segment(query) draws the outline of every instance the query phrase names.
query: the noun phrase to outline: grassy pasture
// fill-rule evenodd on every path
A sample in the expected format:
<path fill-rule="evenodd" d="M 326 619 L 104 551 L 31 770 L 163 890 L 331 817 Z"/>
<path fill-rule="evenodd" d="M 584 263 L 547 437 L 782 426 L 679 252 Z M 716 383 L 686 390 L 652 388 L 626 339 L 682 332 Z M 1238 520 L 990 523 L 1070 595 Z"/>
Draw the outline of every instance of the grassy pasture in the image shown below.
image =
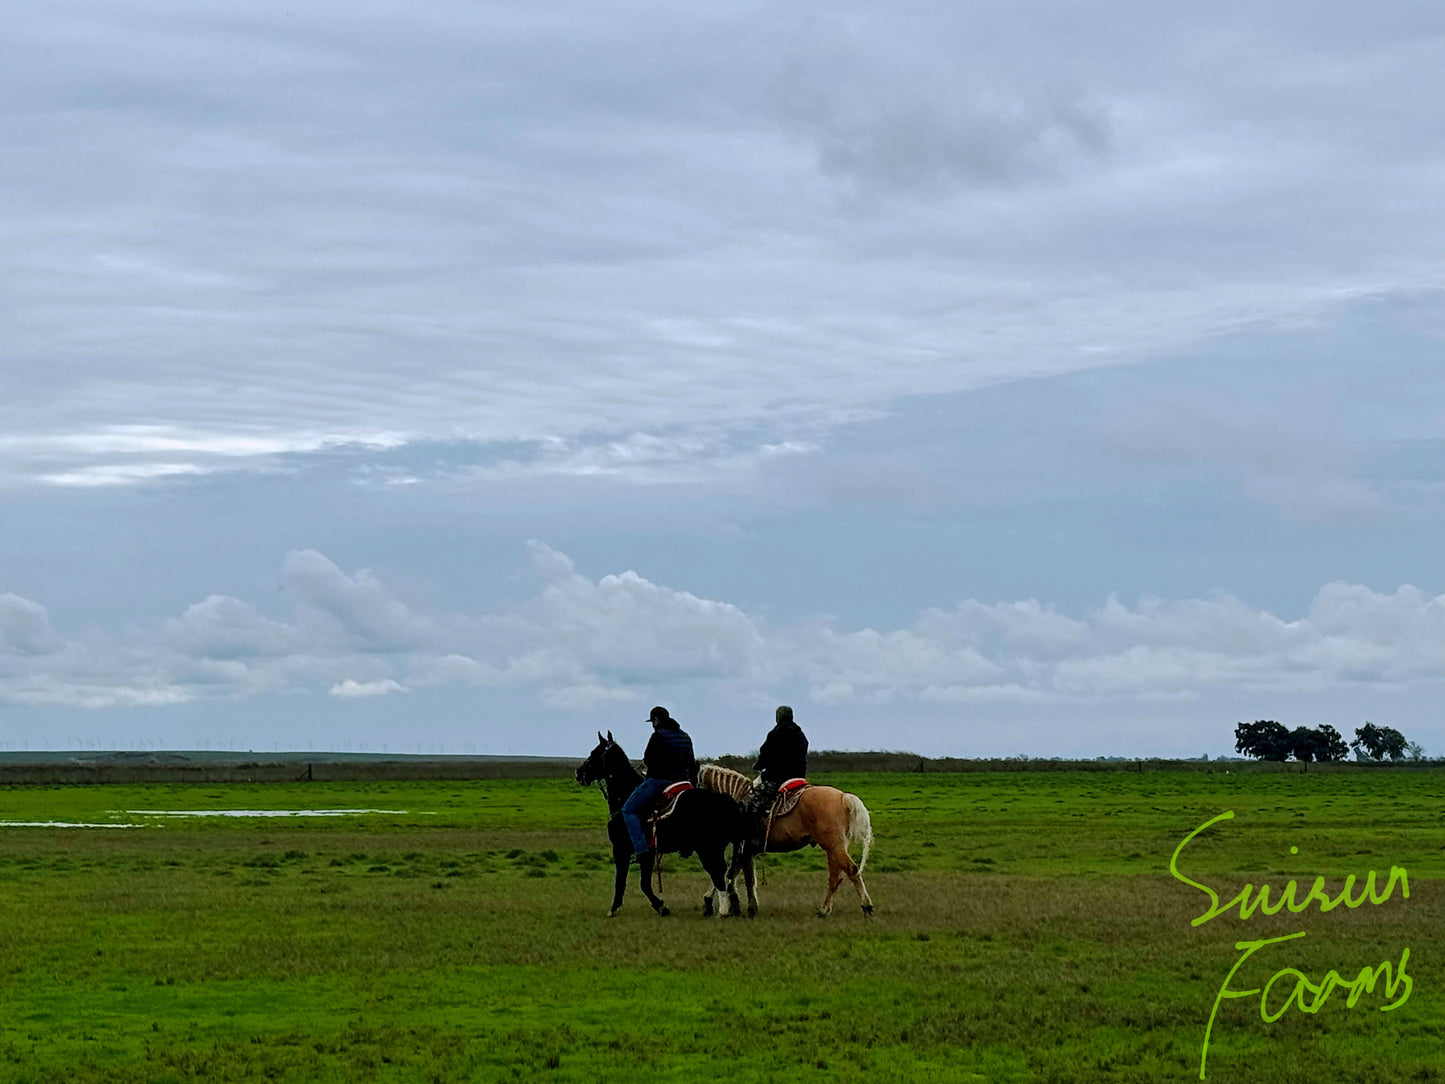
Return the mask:
<path fill-rule="evenodd" d="M 674 917 L 655 918 L 632 885 L 621 917 L 605 919 L 611 880 L 599 795 L 562 780 L 0 788 L 0 821 L 144 822 L 142 829 L 0 827 L 0 1081 L 389 1081 L 795 1079 L 988 1081 L 1197 1080 L 1202 1034 L 1219 986 L 1239 955 L 1233 943 L 1306 930 L 1307 937 L 1264 949 L 1241 969 L 1231 988 L 1259 987 L 1281 968 L 1296 967 L 1317 981 L 1332 967 L 1347 978 L 1409 950 L 1410 999 L 1389 1013 L 1382 988 L 1349 1009 L 1340 990 L 1317 1012 L 1262 1022 L 1257 997 L 1222 1004 L 1207 1059 L 1211 1082 L 1445 1080 L 1445 822 L 1445 772 L 1326 773 L 1087 772 L 839 775 L 823 780 L 857 792 L 871 809 L 877 841 L 866 874 L 879 914 L 865 921 L 845 883 L 829 920 L 814 918 L 825 867 L 817 850 L 769 860 L 758 920 L 703 921 L 697 912 L 704 881 L 695 863 L 669 859 L 664 889 Z M 1230 898 L 1246 882 L 1325 879 L 1332 895 L 1348 873 L 1409 869 L 1410 899 L 1330 912 L 1220 918 L 1192 929 L 1204 896 L 1168 875 L 1169 855 L 1190 830 L 1226 809 L 1237 813 L 1186 849 L 1180 868 Z M 386 809 L 339 818 L 164 820 L 125 810 Z"/>

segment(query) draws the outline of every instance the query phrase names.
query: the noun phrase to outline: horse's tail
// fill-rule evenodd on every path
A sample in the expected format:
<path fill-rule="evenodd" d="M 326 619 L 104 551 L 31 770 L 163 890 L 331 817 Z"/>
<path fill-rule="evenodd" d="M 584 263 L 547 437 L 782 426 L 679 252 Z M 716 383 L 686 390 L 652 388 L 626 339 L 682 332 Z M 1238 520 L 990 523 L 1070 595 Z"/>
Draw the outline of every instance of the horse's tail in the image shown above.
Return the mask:
<path fill-rule="evenodd" d="M 844 799 L 848 814 L 847 842 L 850 849 L 853 843 L 861 840 L 862 844 L 861 856 L 857 864 L 857 870 L 860 875 L 867 860 L 873 837 L 870 816 L 866 807 L 856 795 L 845 792 Z"/>

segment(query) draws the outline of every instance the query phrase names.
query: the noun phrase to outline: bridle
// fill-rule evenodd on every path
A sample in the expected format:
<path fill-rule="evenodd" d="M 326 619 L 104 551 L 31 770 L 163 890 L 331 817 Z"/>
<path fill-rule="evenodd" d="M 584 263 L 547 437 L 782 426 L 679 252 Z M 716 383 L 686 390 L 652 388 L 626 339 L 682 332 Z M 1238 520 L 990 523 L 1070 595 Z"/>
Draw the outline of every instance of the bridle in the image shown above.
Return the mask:
<path fill-rule="evenodd" d="M 599 790 L 602 794 L 606 803 L 611 806 L 608 784 L 608 772 L 607 767 L 608 755 L 616 746 L 615 741 L 604 739 L 597 751 L 584 762 L 584 766 L 590 766 L 594 758 L 600 759 L 600 767 L 594 779 L 589 779 L 583 786 L 596 782 Z"/>

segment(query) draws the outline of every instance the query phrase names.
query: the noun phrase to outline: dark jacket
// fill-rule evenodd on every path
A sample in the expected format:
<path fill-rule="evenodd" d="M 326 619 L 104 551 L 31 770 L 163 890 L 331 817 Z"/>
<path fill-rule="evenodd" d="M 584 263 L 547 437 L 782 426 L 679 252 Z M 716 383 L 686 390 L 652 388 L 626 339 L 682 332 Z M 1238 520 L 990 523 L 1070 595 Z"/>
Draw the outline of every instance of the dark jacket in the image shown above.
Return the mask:
<path fill-rule="evenodd" d="M 790 719 L 776 724 L 769 733 L 762 745 L 754 769 L 760 772 L 765 783 L 779 784 L 791 778 L 806 777 L 807 765 L 808 741 L 800 727 Z"/>
<path fill-rule="evenodd" d="M 673 719 L 665 719 L 657 726 L 649 741 L 643 756 L 646 769 L 646 778 L 664 780 L 670 782 L 696 779 L 696 761 L 691 739 Z"/>

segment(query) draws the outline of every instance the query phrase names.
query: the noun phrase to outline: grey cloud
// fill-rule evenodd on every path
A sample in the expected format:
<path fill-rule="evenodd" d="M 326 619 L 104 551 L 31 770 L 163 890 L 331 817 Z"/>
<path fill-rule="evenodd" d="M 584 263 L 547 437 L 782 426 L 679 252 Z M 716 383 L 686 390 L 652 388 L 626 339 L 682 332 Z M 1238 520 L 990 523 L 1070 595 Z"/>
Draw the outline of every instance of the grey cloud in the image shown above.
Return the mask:
<path fill-rule="evenodd" d="M 1033 599 L 990 605 L 972 599 L 961 602 L 951 611 L 932 609 L 924 612 L 917 621 L 918 631 L 927 638 L 967 646 L 991 655 L 1018 655 L 1043 661 L 1065 657 L 1086 649 L 1093 633 L 1088 623 L 1068 616 Z"/>
<path fill-rule="evenodd" d="M 265 618 L 248 605 L 236 599 L 213 595 L 189 608 L 178 618 L 168 619 L 162 626 L 162 640 L 185 655 L 219 660 L 273 657 L 289 654 L 299 646 L 299 636 L 294 628 Z"/>
<path fill-rule="evenodd" d="M 895 71 L 866 71 L 860 48 L 795 64 L 777 81 L 778 99 L 784 114 L 813 149 L 819 169 L 874 189 L 924 192 L 961 186 L 997 186 L 1061 177 L 1069 168 L 1106 155 L 1111 139 L 1108 113 L 1096 104 L 1016 83 L 1001 87 L 977 86 L 963 66 L 920 75 L 915 56 L 894 57 Z M 924 53 L 925 65 L 937 58 Z"/>
<path fill-rule="evenodd" d="M 665 681 L 750 704 L 810 687 L 836 704 L 998 704 L 1189 696 L 1211 679 L 1231 689 L 1429 685 L 1435 632 L 1324 632 L 1299 612 L 1311 588 L 1334 577 L 1391 585 L 1420 577 L 1439 520 L 1441 132 L 1445 16 L 1437 7 L 1257 4 L 1186 9 L 1146 4 L 832 5 L 822 15 L 722 5 L 353 4 L 345 16 L 268 1 L 233 10 L 148 0 L 121 8 L 86 1 L 23 7 L 0 42 L 0 129 L 10 153 L 0 185 L 0 306 L 5 312 L 0 478 L 8 509 L 27 508 L 3 555 L 23 562 L 10 588 L 51 607 L 0 606 L 0 695 L 23 704 L 158 705 L 310 689 L 327 712 L 362 712 L 387 698 L 325 696 L 331 687 L 500 696 L 587 711 Z M 456 538 L 496 553 L 537 534 L 605 554 L 607 578 L 539 552 L 542 582 L 524 602 L 466 562 Z M 427 590 L 467 596 L 464 613 L 442 613 L 382 577 L 300 557 L 272 596 L 258 555 L 304 546 L 404 569 L 428 531 Z M 1195 394 L 1177 374 L 1190 366 L 1277 374 Z M 962 440 L 959 418 L 984 414 L 1007 382 L 1016 411 Z M 1058 375 L 1086 373 L 1116 394 L 1070 400 Z M 1113 589 L 1162 593 L 1166 600 L 1091 606 Z M 1385 610 L 1429 612 L 1429 602 L 1379 595 Z M 1109 457 L 1085 429 L 1117 420 Z M 1208 594 L 1222 583 L 1274 612 Z M 830 557 L 795 574 L 785 551 Z M 799 615 L 837 607 L 846 618 L 800 623 Z M 638 537 L 664 504 L 666 530 Z M 933 409 L 936 440 L 914 431 Z M 64 634 L 91 623 L 127 632 Z"/>
<path fill-rule="evenodd" d="M 0 653 L 12 653 L 30 655 L 48 654 L 59 649 L 62 641 L 51 626 L 46 608 L 15 594 L 0 594 Z"/>
<path fill-rule="evenodd" d="M 26 108 L 0 112 L 0 124 L 23 167 L 0 191 L 0 288 L 15 301 L 5 360 L 23 392 L 0 405 L 0 484 L 125 485 L 264 468 L 339 445 L 560 440 L 575 448 L 571 468 L 647 472 L 626 459 L 661 441 L 671 478 L 744 431 L 776 446 L 800 419 L 822 437 L 894 398 L 1148 358 L 1240 323 L 1318 311 L 1355 289 L 1395 290 L 1439 276 L 1430 145 L 1405 133 L 1440 120 L 1439 95 L 1408 92 L 1438 68 L 1438 38 L 1334 16 L 1305 36 L 1272 8 L 1167 18 L 1143 5 L 1119 5 L 1087 20 L 1064 4 L 985 12 L 941 6 L 896 15 L 860 7 L 810 22 L 789 14 L 633 5 L 616 11 L 447 4 L 422 12 L 365 4 L 343 20 L 272 4 L 230 14 L 156 3 L 122 19 L 102 5 L 32 10 L 8 39 L 0 86 Z M 828 166 L 875 186 L 941 185 L 940 198 L 856 206 L 800 176 L 799 131 Z M 135 425 L 180 435 L 171 447 L 119 449 L 105 437 Z M 1397 132 L 1370 157 L 1354 152 L 1389 104 Z M 676 441 L 677 416 L 709 418 L 722 440 Z M 245 437 L 258 442 L 252 453 L 214 450 Z"/>
<path fill-rule="evenodd" d="M 657 584 L 631 571 L 589 580 L 558 552 L 537 541 L 530 549 L 542 582 L 535 597 L 513 610 L 467 617 L 420 614 L 401 605 L 373 575 L 348 576 L 318 553 L 293 553 L 285 565 L 296 607 L 292 620 L 268 620 L 237 600 L 214 596 L 154 630 L 68 639 L 43 655 L 12 647 L 0 653 L 0 697 L 16 704 L 91 707 L 164 704 L 292 689 L 322 689 L 345 701 L 452 684 L 531 689 L 547 705 L 575 712 L 640 700 L 659 687 L 706 686 L 730 701 L 749 702 L 788 682 L 803 681 L 815 702 L 834 705 L 1039 703 L 1192 696 L 1214 689 L 1318 690 L 1359 684 L 1401 689 L 1445 678 L 1445 600 L 1408 586 L 1386 595 L 1357 585 L 1329 584 L 1320 590 L 1306 615 L 1289 621 L 1224 594 L 1206 599 L 1144 599 L 1132 607 L 1112 598 L 1093 613 L 1073 618 L 1033 600 L 990 604 L 968 599 L 949 611 L 929 610 L 905 628 L 841 630 L 828 618 L 788 625 L 765 622 L 728 603 Z M 307 621 L 320 597 L 349 634 Z M 33 631 L 37 607 L 6 597 L 7 611 L 25 615 Z"/>
<path fill-rule="evenodd" d="M 643 698 L 635 691 L 620 687 L 589 684 L 565 686 L 548 691 L 543 695 L 543 702 L 551 707 L 572 711 L 589 711 L 621 704 L 637 703 Z"/>
<path fill-rule="evenodd" d="M 364 569 L 349 577 L 327 558 L 314 551 L 298 551 L 288 555 L 283 570 L 283 586 L 298 600 L 304 621 L 318 625 L 326 633 L 338 633 L 363 649 L 387 652 L 404 651 L 435 638 L 435 625 L 431 620 L 414 612 L 391 594 L 373 574 Z"/>

